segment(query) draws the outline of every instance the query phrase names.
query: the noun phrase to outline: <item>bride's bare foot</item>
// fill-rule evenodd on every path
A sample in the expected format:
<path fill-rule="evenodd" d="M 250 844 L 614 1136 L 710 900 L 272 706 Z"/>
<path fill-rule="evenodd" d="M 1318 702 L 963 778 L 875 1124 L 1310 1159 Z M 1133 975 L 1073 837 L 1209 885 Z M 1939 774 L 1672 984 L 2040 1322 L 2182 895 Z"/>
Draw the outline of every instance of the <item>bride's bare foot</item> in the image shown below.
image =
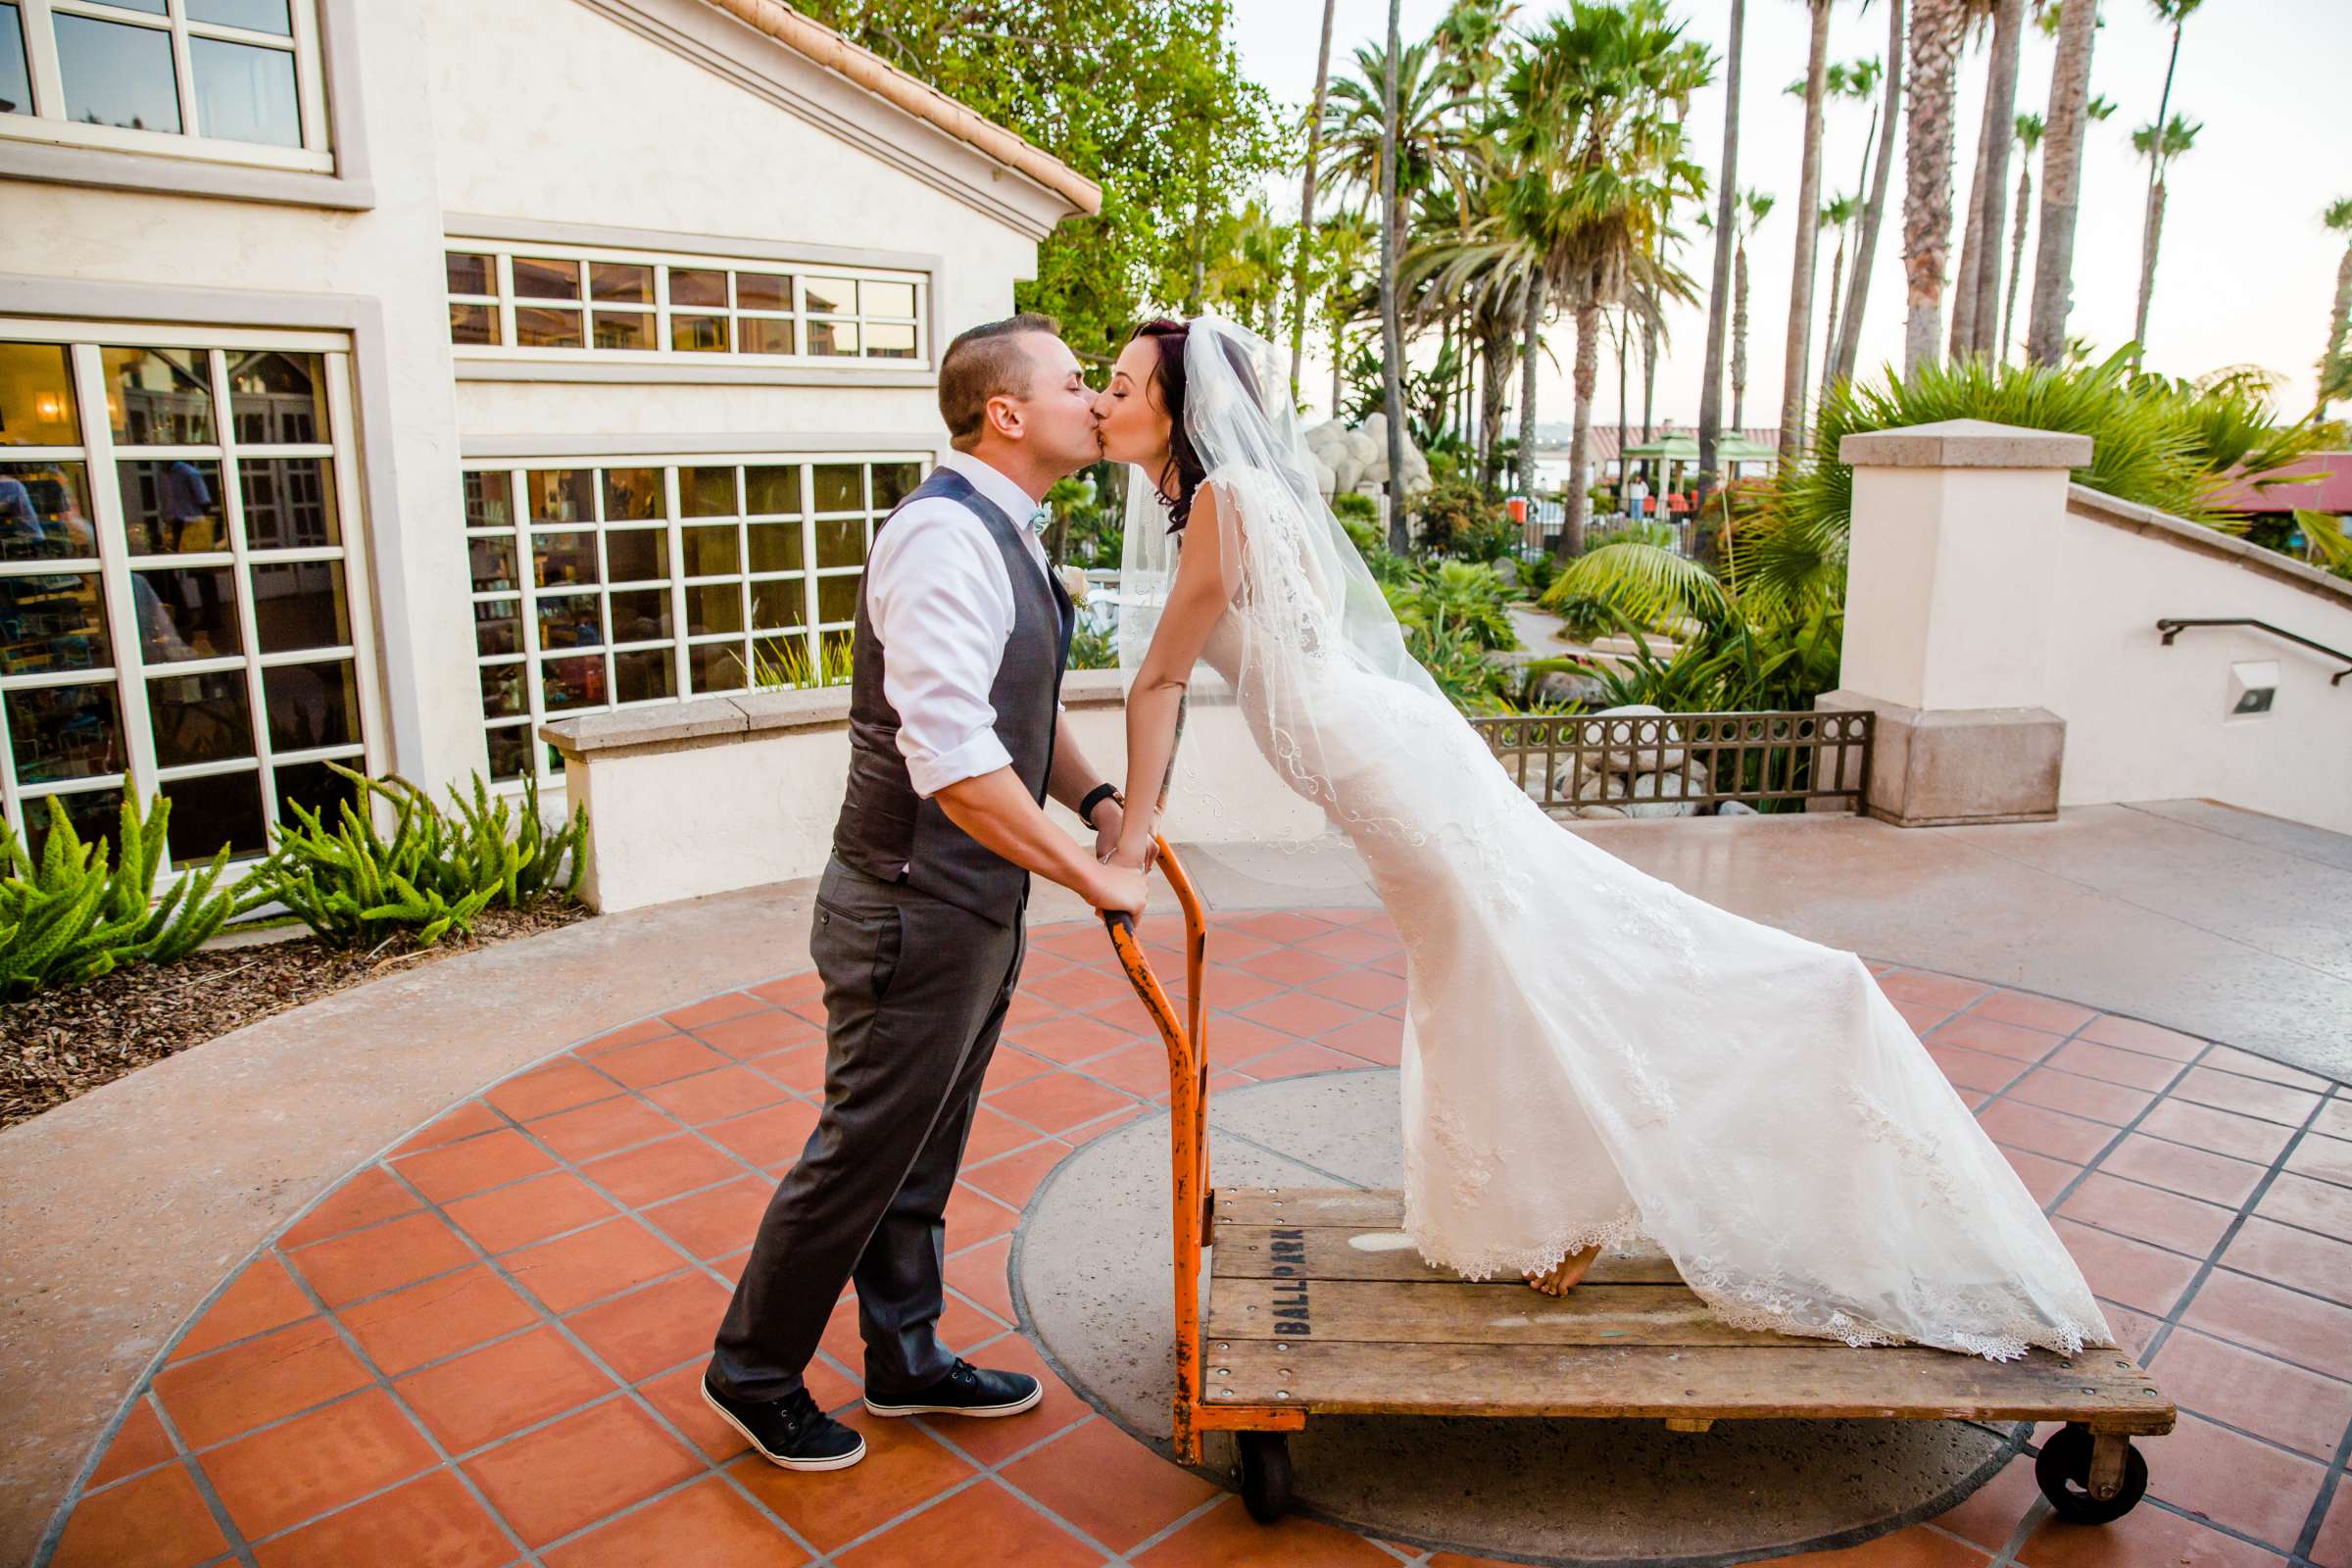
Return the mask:
<path fill-rule="evenodd" d="M 1561 1297 L 1582 1280 L 1601 1249 L 1596 1245 L 1569 1254 L 1549 1270 L 1541 1274 L 1530 1272 L 1523 1276 L 1529 1285 L 1547 1296 Z"/>

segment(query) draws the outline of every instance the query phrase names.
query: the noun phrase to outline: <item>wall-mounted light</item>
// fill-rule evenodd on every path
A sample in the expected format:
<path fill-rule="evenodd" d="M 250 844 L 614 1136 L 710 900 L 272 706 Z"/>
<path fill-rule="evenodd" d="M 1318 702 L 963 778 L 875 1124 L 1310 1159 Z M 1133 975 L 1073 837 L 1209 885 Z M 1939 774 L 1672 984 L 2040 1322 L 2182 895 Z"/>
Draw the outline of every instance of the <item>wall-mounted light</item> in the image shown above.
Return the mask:
<path fill-rule="evenodd" d="M 2274 661 L 2233 663 L 2230 667 L 2230 717 L 2271 712 L 2278 681 L 2278 664 Z"/>
<path fill-rule="evenodd" d="M 35 399 L 35 416 L 42 422 L 60 422 L 65 416 L 64 400 L 56 393 L 39 393 Z"/>

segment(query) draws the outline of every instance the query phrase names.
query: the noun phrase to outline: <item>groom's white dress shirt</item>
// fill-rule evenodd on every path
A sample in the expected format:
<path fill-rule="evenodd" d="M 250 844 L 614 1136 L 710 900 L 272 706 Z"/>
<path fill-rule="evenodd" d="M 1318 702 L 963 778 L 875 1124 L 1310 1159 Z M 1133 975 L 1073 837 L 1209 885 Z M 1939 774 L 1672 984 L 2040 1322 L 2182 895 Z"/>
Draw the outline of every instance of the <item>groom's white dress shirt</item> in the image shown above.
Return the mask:
<path fill-rule="evenodd" d="M 925 799 L 952 784 L 1009 765 L 1011 760 L 994 732 L 996 712 L 989 699 L 1015 617 L 1013 591 L 1004 556 L 984 522 L 964 506 L 943 497 L 924 497 L 903 507 L 877 534 L 865 574 L 866 611 L 874 633 L 886 652 L 884 695 L 901 721 L 897 739 L 914 790 Z M 958 474 L 1011 518 L 1039 572 L 1050 580 L 1052 571 L 1040 540 L 1027 522 L 1040 504 L 1016 483 L 975 456 L 951 451 L 939 465 Z"/>

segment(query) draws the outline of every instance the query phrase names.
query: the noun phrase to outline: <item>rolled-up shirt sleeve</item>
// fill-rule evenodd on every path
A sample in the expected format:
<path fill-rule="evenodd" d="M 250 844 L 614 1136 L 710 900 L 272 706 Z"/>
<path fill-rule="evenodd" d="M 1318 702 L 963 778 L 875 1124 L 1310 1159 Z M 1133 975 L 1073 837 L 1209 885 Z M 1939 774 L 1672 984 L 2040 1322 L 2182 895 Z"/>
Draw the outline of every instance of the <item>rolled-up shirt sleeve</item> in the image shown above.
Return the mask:
<path fill-rule="evenodd" d="M 1012 612 L 1002 558 L 985 532 L 953 514 L 909 506 L 886 529 L 889 549 L 878 539 L 866 585 L 869 616 L 884 651 L 884 696 L 901 720 L 897 741 L 916 794 L 928 798 L 950 785 L 1009 765 L 1011 759 L 995 732 L 996 712 L 988 697 L 1000 668 Z"/>

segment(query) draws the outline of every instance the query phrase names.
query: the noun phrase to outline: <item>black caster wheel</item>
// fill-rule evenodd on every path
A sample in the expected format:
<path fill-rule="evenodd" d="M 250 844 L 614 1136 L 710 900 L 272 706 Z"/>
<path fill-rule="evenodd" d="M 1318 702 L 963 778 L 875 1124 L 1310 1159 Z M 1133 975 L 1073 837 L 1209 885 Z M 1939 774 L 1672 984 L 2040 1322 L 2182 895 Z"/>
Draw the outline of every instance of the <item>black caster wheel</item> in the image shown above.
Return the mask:
<path fill-rule="evenodd" d="M 2087 1427 L 2072 1422 L 2053 1435 L 2040 1451 L 2035 1467 L 2036 1480 L 2059 1519 L 2078 1524 L 2099 1525 L 2118 1519 L 2139 1502 L 2147 1488 L 2148 1474 L 2144 1456 L 2127 1443 L 2121 1485 L 2111 1497 L 2099 1498 L 2087 1489 L 2095 1441 Z"/>
<path fill-rule="evenodd" d="M 1285 1516 L 1293 1508 L 1292 1470 L 1285 1434 L 1245 1431 L 1236 1433 L 1242 1497 L 1250 1516 L 1261 1524 L 1271 1524 Z"/>

